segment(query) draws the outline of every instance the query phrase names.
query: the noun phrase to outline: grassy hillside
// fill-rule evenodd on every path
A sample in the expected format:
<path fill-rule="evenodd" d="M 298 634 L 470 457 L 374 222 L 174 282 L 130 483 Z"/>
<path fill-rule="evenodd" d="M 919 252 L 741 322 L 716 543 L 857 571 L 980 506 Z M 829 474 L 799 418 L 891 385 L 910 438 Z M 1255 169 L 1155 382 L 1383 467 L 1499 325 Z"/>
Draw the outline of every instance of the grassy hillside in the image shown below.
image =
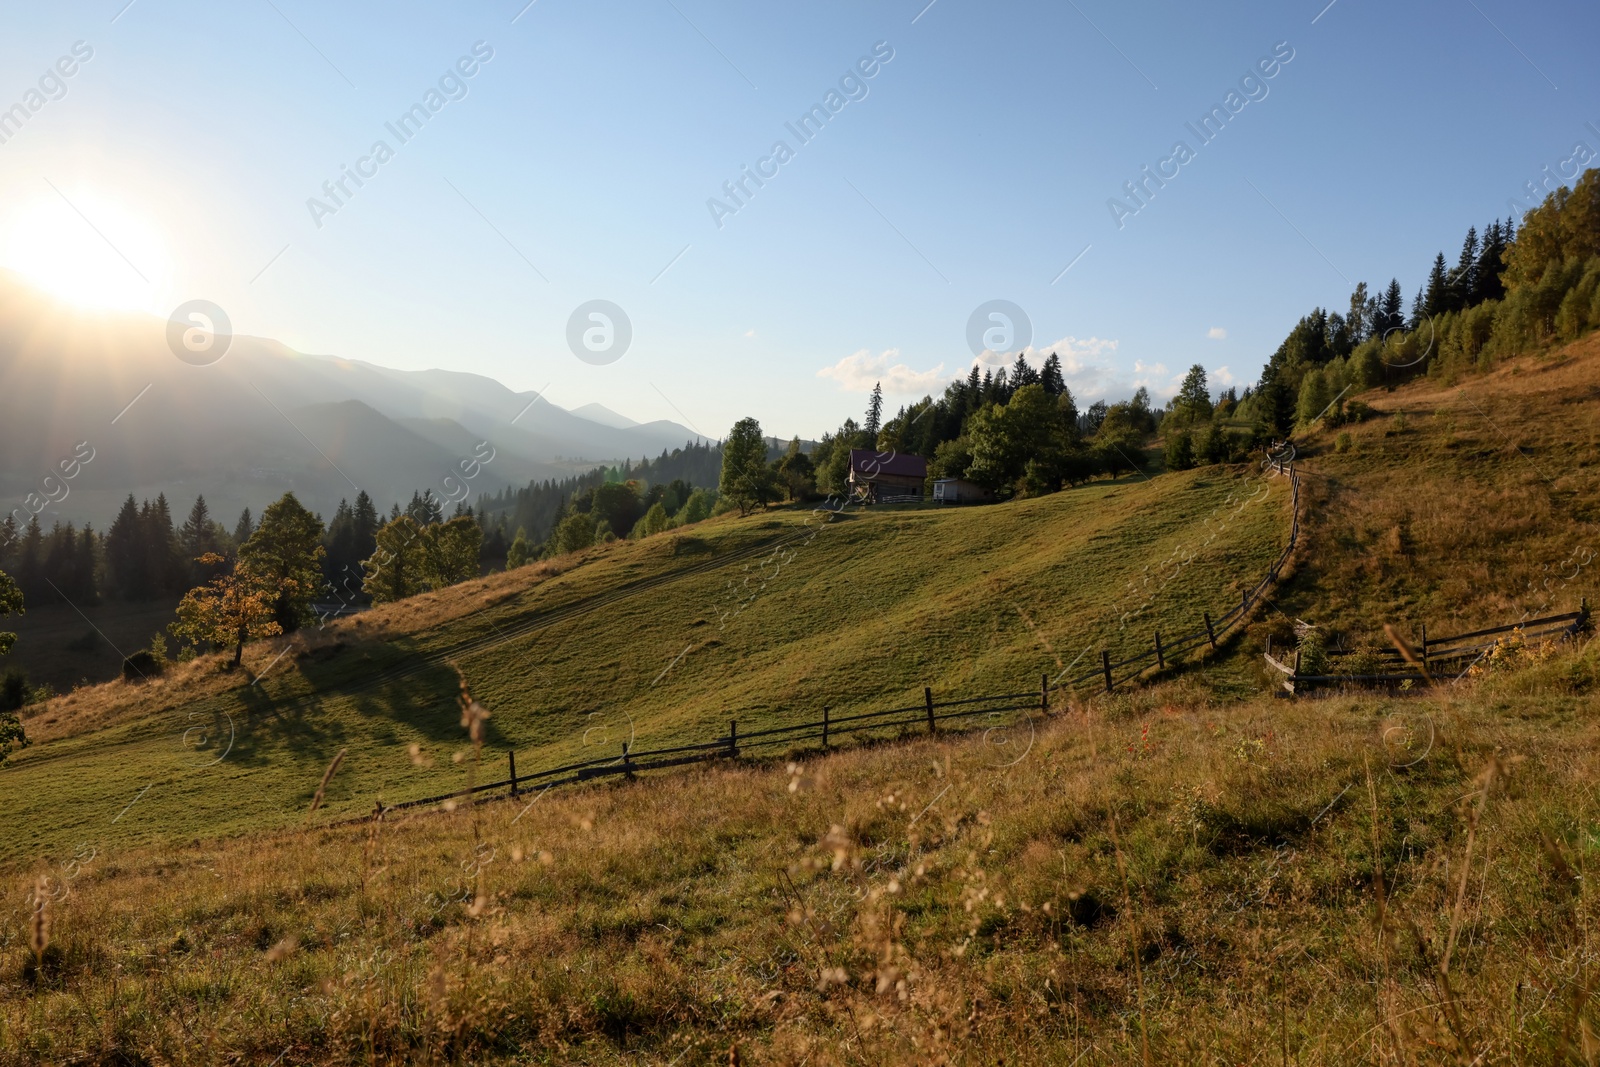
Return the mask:
<path fill-rule="evenodd" d="M 0 1047 L 6 1062 L 612 1064 L 1140 1063 L 1178 1064 L 1583 1063 L 1592 1060 L 1600 821 L 1600 651 L 1593 646 L 1425 697 L 1217 701 L 1198 676 L 1084 704 L 1001 737 L 921 739 L 804 762 L 710 769 L 366 823 L 62 858 L 0 888 Z M 32 874 L 43 873 L 49 944 L 39 956 L 30 949 Z"/>
<path fill-rule="evenodd" d="M 149 686 L 100 686 L 53 702 L 28 725 L 39 741 L 0 773 L 0 801 L 11 816 L 0 893 L 0 1049 L 7 1062 L 850 1063 L 1592 1063 L 1600 1053 L 1593 877 L 1600 869 L 1600 648 L 1586 640 L 1545 655 L 1514 655 L 1440 690 L 1275 700 L 1254 646 L 1299 616 L 1361 643 L 1387 623 L 1445 630 L 1569 608 L 1592 591 L 1600 353 L 1593 341 L 1449 388 L 1428 381 L 1371 397 L 1375 418 L 1303 436 L 1306 542 L 1293 574 L 1230 652 L 1142 690 L 1070 699 L 1008 730 L 905 740 L 799 760 L 692 769 L 357 823 L 345 817 L 467 782 L 475 767 L 455 703 L 457 665 L 490 710 L 482 776 L 515 746 L 521 768 L 619 747 L 708 738 L 736 716 L 746 727 L 907 702 L 927 683 L 943 698 L 1024 685 L 1110 648 L 1115 656 L 1231 605 L 1280 548 L 1288 486 L 1255 470 L 1203 469 L 967 511 L 876 510 L 812 528 L 801 511 L 729 519 L 432 594 L 247 654 L 247 677 L 200 660 Z M 320 812 L 305 814 L 330 759 L 343 749 Z"/>
<path fill-rule="evenodd" d="M 930 685 L 939 699 L 1034 688 L 1041 674 L 1084 670 L 1105 646 L 1115 655 L 1149 645 L 1152 631 L 1191 632 L 1205 609 L 1219 615 L 1262 575 L 1287 536 L 1287 485 L 1255 469 L 1217 469 L 1090 486 L 1040 499 L 976 509 L 880 510 L 843 514 L 825 524 L 809 510 L 720 519 L 682 533 L 592 550 L 584 560 L 501 575 L 381 609 L 288 644 L 254 647 L 246 660 L 260 681 L 223 673 L 217 660 L 198 661 L 149 686 L 103 686 L 54 701 L 26 725 L 37 742 L 0 771 L 0 801 L 20 828 L 0 841 L 7 858 L 67 854 L 82 841 L 95 847 L 296 825 L 324 768 L 340 749 L 349 753 L 326 795 L 327 818 L 367 813 L 375 804 L 450 791 L 464 784 L 455 664 L 490 708 L 484 773 L 503 777 L 506 751 L 516 749 L 521 772 L 636 745 L 709 740 L 736 718 L 745 730 L 817 717 L 825 704 L 840 714 L 908 703 Z"/>
<path fill-rule="evenodd" d="M 1299 443 L 1312 522 L 1297 580 L 1276 600 L 1286 612 L 1344 633 L 1352 643 L 1381 642 L 1383 621 L 1401 622 L 1413 633 L 1425 622 L 1434 635 L 1575 610 L 1582 596 L 1600 604 L 1600 337 L 1600 332 L 1546 356 L 1520 358 L 1485 376 L 1444 383 L 1431 379 L 1364 397 L 1378 413 L 1360 425 L 1317 429 Z"/>

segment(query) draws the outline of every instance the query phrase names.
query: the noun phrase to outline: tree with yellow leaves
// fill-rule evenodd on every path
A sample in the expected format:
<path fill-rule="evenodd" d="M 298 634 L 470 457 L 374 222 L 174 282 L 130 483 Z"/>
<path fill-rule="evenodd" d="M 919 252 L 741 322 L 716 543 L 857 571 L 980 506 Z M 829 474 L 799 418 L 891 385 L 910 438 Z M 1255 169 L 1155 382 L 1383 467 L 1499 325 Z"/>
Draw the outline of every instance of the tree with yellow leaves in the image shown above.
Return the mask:
<path fill-rule="evenodd" d="M 244 643 L 248 640 L 282 634 L 282 626 L 275 620 L 274 605 L 279 591 L 260 579 L 241 563 L 230 573 L 218 575 L 209 584 L 189 590 L 176 610 L 178 619 L 169 625 L 169 632 L 180 641 L 197 645 L 208 643 L 217 648 L 235 645 L 233 664 L 236 668 L 241 662 Z M 213 552 L 197 557 L 197 562 L 208 567 L 225 563 L 224 558 Z"/>

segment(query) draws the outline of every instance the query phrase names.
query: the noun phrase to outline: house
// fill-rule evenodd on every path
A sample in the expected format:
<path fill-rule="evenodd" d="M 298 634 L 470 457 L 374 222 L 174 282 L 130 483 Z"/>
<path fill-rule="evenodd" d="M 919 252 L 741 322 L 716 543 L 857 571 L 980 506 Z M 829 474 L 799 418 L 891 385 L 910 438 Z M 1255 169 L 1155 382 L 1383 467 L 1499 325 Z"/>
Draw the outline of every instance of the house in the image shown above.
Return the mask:
<path fill-rule="evenodd" d="M 927 470 L 926 460 L 919 456 L 869 450 L 852 449 L 849 456 L 850 462 L 848 481 L 853 495 L 861 495 L 871 502 L 889 502 L 893 500 L 923 499 Z"/>
<path fill-rule="evenodd" d="M 948 504 L 963 503 L 990 502 L 996 498 L 992 491 L 969 480 L 960 478 L 945 478 L 935 480 L 933 487 L 933 500 L 938 503 Z"/>

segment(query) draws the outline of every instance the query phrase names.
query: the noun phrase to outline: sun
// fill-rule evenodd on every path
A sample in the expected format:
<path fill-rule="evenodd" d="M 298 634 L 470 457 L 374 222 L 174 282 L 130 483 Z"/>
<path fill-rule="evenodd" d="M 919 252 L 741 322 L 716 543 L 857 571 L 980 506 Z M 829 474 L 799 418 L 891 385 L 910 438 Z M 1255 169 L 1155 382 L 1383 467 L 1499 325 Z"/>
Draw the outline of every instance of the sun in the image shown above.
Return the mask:
<path fill-rule="evenodd" d="M 156 312 L 166 287 L 170 260 L 159 230 L 137 212 L 94 190 L 62 186 L 13 209 L 0 225 L 0 263 L 56 297 L 88 309 L 129 309 Z"/>

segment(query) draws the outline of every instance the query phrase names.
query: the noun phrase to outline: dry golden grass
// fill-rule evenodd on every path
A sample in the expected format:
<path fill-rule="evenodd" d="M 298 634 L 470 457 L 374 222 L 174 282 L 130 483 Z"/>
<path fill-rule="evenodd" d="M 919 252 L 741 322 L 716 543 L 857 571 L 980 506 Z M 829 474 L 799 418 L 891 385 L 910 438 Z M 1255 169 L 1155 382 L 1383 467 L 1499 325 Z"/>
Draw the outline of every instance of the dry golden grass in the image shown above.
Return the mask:
<path fill-rule="evenodd" d="M 462 806 L 452 811 L 123 853 L 9 871 L 0 904 L 0 1057 L 7 1063 L 731 1063 L 871 1063 L 1139 1063 L 1144 1029 L 1153 1063 L 1583 1063 L 1595 1053 L 1596 871 L 1600 769 L 1600 647 L 1592 647 L 1421 697 L 1218 702 L 1197 676 L 1071 708 L 1002 733 L 910 740 L 805 761 L 723 767 Z M 48 947 L 36 954 L 30 932 L 37 900 L 49 905 Z"/>
<path fill-rule="evenodd" d="M 1301 573 L 1277 601 L 1286 613 L 1326 626 L 1352 646 L 1381 643 L 1381 623 L 1398 622 L 1414 634 L 1424 622 L 1434 636 L 1575 610 L 1584 596 L 1596 603 L 1600 579 L 1600 333 L 1546 355 L 1522 357 L 1485 376 L 1446 386 L 1429 379 L 1364 397 L 1380 414 L 1356 426 L 1316 430 L 1302 441 L 1301 460 L 1311 517 Z M 1340 434 L 1350 435 L 1346 450 L 1335 447 Z"/>

